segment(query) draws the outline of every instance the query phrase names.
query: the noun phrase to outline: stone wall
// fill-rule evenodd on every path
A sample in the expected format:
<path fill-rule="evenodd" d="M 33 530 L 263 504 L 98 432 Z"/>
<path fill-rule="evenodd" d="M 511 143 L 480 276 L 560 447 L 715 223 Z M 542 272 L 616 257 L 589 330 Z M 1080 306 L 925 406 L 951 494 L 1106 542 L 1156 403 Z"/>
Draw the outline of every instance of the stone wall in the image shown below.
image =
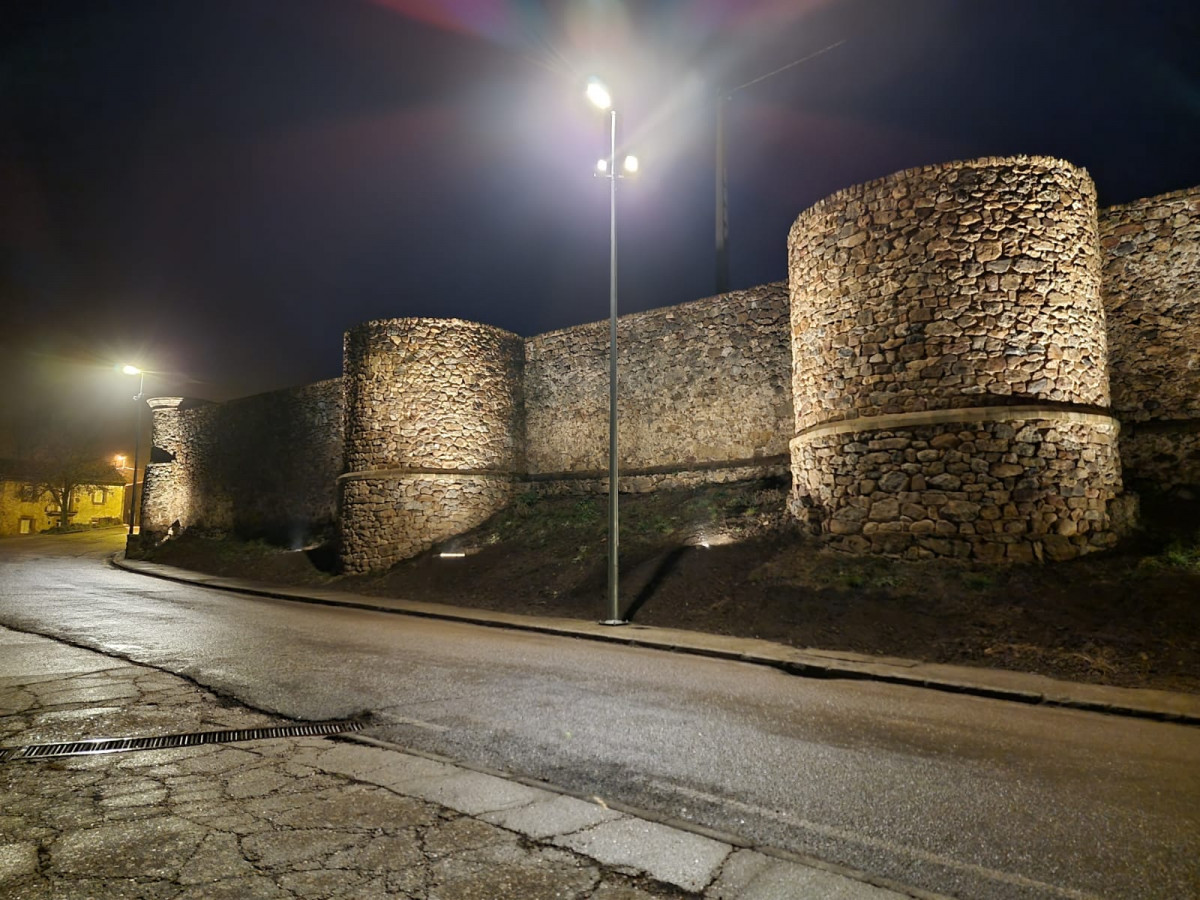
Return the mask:
<path fill-rule="evenodd" d="M 658 487 L 751 477 L 767 471 L 786 471 L 787 438 L 792 417 L 786 284 L 778 283 L 622 317 L 618 320 L 618 448 L 622 490 L 650 490 Z M 525 341 L 526 449 L 531 486 L 550 491 L 607 489 L 609 388 L 609 329 L 606 321 L 535 336 Z"/>
<path fill-rule="evenodd" d="M 522 338 L 500 329 L 456 319 L 392 319 L 366 323 L 346 333 L 344 360 L 346 391 L 346 473 L 339 479 L 341 539 L 339 552 L 343 570 L 353 573 L 383 569 L 482 522 L 510 501 L 513 478 L 523 467 Z"/>
<path fill-rule="evenodd" d="M 1062 559 L 1111 545 L 1132 516 L 1120 474 L 1161 487 L 1200 481 L 1200 187 L 1097 212 L 1095 189 L 1086 172 L 1058 159 L 1018 157 L 981 159 L 905 171 L 837 193 L 800 214 L 788 238 L 789 281 L 622 317 L 618 324 L 620 490 L 641 491 L 792 473 L 791 510 L 836 546 L 856 552 L 995 560 Z M 492 327 L 455 319 L 388 319 L 365 324 L 345 334 L 344 379 L 217 405 L 172 398 L 153 400 L 156 453 L 146 474 L 145 527 L 152 535 L 174 524 L 278 535 L 316 535 L 337 519 L 344 570 L 379 570 L 469 529 L 505 505 L 515 490 L 594 492 L 607 490 L 609 323 L 593 323 L 524 339 Z"/>
<path fill-rule="evenodd" d="M 343 469 L 342 382 L 339 378 L 297 388 L 266 393 L 219 404 L 180 398 L 151 398 L 153 452 L 147 468 L 142 532 L 154 535 L 163 534 L 172 524 L 204 530 L 233 531 L 244 537 L 265 537 L 297 548 L 332 532 L 336 516 L 336 479 Z"/>
<path fill-rule="evenodd" d="M 1066 559 L 1116 542 L 1110 512 L 1128 524 L 1129 511 L 1112 500 L 1121 492 L 1116 423 L 1108 416 L 1064 413 L 1047 416 L 1042 410 L 1016 407 L 1002 410 L 956 411 L 950 422 L 945 414 L 925 414 L 928 424 L 916 424 L 918 417 L 896 417 L 892 428 L 884 420 L 865 432 L 843 424 L 810 433 L 797 443 L 793 474 L 801 518 L 829 509 L 827 522 L 816 516 L 840 549 L 919 559 L 938 556 L 1014 562 Z"/>
<path fill-rule="evenodd" d="M 1113 410 L 1124 424 L 1120 453 L 1130 479 L 1162 488 L 1183 484 L 1200 485 L 1200 187 L 1105 209 L 1100 218 L 1101 243 L 1104 250 L 1103 291 L 1106 306 Z"/>
<path fill-rule="evenodd" d="M 1030 558 L 1045 551 L 1045 536 L 1055 530 L 1054 555 L 1071 555 L 1110 545 L 1115 537 L 1107 507 L 1121 492 L 1115 421 L 1105 413 L 1109 392 L 1094 186 L 1085 172 L 1057 159 L 1019 157 L 975 160 L 906 171 L 835 194 L 801 214 L 789 235 L 789 264 L 796 437 L 792 440 L 793 510 L 841 547 L 893 554 Z"/>
<path fill-rule="evenodd" d="M 230 523 L 225 497 L 210 496 L 213 479 L 208 475 L 209 461 L 213 459 L 214 431 L 212 427 L 212 415 L 215 405 L 206 401 L 180 397 L 148 398 L 152 418 L 150 458 L 145 467 L 140 520 L 142 537 L 154 541 L 171 530 L 197 526 L 201 528 L 226 529 Z"/>

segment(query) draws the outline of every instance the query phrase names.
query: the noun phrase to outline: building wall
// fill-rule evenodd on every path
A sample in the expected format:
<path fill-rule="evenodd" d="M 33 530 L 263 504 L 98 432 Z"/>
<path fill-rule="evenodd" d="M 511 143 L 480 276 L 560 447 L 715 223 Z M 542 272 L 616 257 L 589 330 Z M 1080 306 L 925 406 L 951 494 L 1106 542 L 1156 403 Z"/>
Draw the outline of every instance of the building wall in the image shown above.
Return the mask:
<path fill-rule="evenodd" d="M 779 282 L 676 306 L 623 316 L 618 322 L 618 448 L 623 490 L 652 489 L 665 483 L 692 483 L 738 477 L 769 469 L 785 470 L 788 431 L 792 413 L 787 332 L 787 286 Z M 526 452 L 531 483 L 547 490 L 591 490 L 607 488 L 609 421 L 609 323 L 599 322 L 536 336 L 525 341 Z"/>
<path fill-rule="evenodd" d="M 30 519 L 30 529 L 28 533 L 35 534 L 60 524 L 56 510 L 57 506 L 48 492 L 32 502 L 22 499 L 25 482 L 13 480 L 0 481 L 0 536 L 21 535 L 21 519 Z M 83 486 L 77 491 L 72 504 L 74 512 L 68 522 L 78 525 L 115 524 L 122 522 L 124 487 L 120 485 Z M 103 494 L 101 502 L 97 503 L 95 497 L 98 492 Z"/>
<path fill-rule="evenodd" d="M 73 503 L 74 515 L 70 521 L 75 524 L 86 525 L 101 525 L 118 524 L 123 522 L 125 486 L 119 484 L 109 485 L 86 486 L 77 493 Z"/>
<path fill-rule="evenodd" d="M 924 557 L 1032 558 L 1045 552 L 1047 535 L 1057 535 L 1054 554 L 1064 557 L 1111 545 L 1116 537 L 1107 507 L 1121 492 L 1115 421 L 1107 413 L 1109 390 L 1095 190 L 1087 173 L 1059 160 L 1036 157 L 982 159 L 910 170 L 838 193 L 800 214 L 788 239 L 796 438 L 792 439 L 793 511 L 845 549 Z"/>
<path fill-rule="evenodd" d="M 1130 478 L 1139 483 L 1168 487 L 1180 484 L 1200 484 L 1200 187 L 1105 209 L 1100 218 L 1100 233 L 1104 256 L 1103 285 L 1107 319 L 1113 409 L 1124 425 L 1121 443 L 1122 459 Z"/>
<path fill-rule="evenodd" d="M 57 519 L 46 513 L 46 508 L 53 505 L 48 494 L 35 501 L 22 500 L 22 493 L 25 486 L 24 481 L 0 481 L 0 536 L 20 535 L 20 519 L 27 518 L 31 520 L 31 533 L 37 533 L 57 524 Z"/>

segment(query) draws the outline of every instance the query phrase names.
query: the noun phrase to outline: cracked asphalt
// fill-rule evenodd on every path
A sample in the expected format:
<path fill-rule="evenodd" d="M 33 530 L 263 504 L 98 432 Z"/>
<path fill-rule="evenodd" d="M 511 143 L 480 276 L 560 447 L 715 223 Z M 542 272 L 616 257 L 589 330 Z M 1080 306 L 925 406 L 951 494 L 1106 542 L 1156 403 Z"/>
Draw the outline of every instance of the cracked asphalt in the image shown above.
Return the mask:
<path fill-rule="evenodd" d="M 737 898 L 834 897 L 850 900 L 889 900 L 903 896 L 820 868 L 804 866 L 640 819 L 590 802 L 371 743 L 307 736 L 171 749 L 9 761 L 0 765 L 0 896 L 14 900 L 61 898 L 205 900 L 260 898 L 463 900 L 494 898 L 601 900 L 701 897 L 717 900 Z M 0 628 L 0 747 L 76 741 L 82 737 L 145 736 L 286 725 L 288 720 L 257 712 L 172 675 L 36 636 Z"/>

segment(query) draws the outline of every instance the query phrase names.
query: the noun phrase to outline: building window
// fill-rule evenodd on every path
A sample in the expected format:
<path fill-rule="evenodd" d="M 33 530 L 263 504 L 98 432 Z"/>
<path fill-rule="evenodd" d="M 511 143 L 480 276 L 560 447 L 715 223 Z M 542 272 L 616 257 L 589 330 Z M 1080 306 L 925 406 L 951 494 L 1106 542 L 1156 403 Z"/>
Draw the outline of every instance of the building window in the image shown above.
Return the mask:
<path fill-rule="evenodd" d="M 27 483 L 21 486 L 20 495 L 21 502 L 36 502 L 41 498 L 42 494 L 38 489 L 36 485 Z"/>
<path fill-rule="evenodd" d="M 93 505 L 104 505 L 106 498 L 106 493 L 105 489 L 95 489 L 92 493 L 92 501 Z"/>
<path fill-rule="evenodd" d="M 19 534 L 31 534 L 33 531 L 33 519 L 30 517 L 21 517 L 19 521 Z"/>

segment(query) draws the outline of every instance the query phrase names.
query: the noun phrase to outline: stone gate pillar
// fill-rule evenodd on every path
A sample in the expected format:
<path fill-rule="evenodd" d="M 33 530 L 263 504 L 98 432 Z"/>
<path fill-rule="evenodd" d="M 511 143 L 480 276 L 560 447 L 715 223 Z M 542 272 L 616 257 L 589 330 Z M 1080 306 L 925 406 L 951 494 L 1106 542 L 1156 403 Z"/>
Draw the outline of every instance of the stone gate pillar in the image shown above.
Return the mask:
<path fill-rule="evenodd" d="M 146 400 L 151 412 L 151 444 L 145 466 L 140 517 L 142 541 L 151 543 L 161 539 L 173 525 L 183 529 L 206 519 L 207 505 L 200 500 L 211 453 L 210 417 L 215 405 L 205 400 L 180 397 L 155 397 Z"/>
<path fill-rule="evenodd" d="M 1045 556 L 1060 559 L 1111 545 L 1115 539 L 1112 502 L 1122 491 L 1117 445 L 1118 422 L 1108 414 L 1109 388 L 1095 189 L 1086 172 L 1053 158 L 979 159 L 906 171 L 834 194 L 798 216 L 789 236 L 789 268 L 796 433 L 790 444 L 794 484 L 790 509 L 843 549 L 912 558 L 947 557 L 1021 561 Z"/>

